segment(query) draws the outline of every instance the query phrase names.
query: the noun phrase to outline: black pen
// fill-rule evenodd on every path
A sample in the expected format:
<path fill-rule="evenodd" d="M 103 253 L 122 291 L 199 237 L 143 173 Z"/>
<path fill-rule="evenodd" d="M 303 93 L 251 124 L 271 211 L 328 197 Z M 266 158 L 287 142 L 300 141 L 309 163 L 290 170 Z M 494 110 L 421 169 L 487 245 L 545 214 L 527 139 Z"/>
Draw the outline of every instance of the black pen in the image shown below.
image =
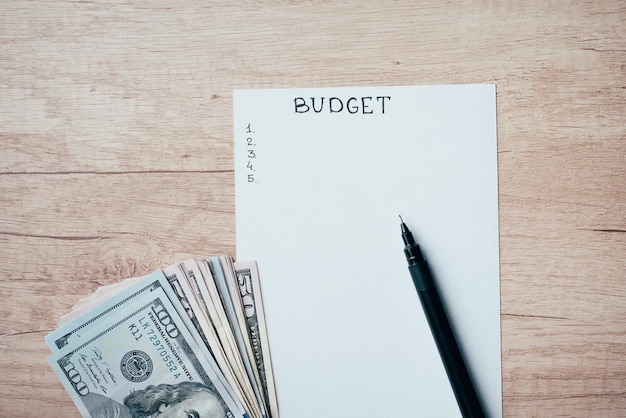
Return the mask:
<path fill-rule="evenodd" d="M 404 252 L 408 262 L 408 267 L 442 360 L 458 404 L 464 418 L 485 417 L 484 413 L 447 316 L 430 271 L 419 246 L 415 241 L 411 232 L 400 216 L 402 237 L 405 245 Z"/>

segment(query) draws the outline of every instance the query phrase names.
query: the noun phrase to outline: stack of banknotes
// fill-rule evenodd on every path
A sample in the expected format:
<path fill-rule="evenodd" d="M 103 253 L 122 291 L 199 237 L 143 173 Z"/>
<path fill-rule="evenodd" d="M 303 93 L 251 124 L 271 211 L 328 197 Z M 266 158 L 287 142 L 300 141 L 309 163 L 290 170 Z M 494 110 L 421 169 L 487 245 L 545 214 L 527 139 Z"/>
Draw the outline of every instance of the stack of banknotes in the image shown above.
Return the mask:
<path fill-rule="evenodd" d="M 255 261 L 235 262 L 225 255 L 202 260 L 188 260 L 144 276 L 101 287 L 95 293 L 79 302 L 70 313 L 59 319 L 59 328 L 47 335 L 46 340 L 52 352 L 49 362 L 83 416 L 128 418 L 141 417 L 229 418 L 234 417 L 257 418 L 279 418 L 257 265 Z"/>

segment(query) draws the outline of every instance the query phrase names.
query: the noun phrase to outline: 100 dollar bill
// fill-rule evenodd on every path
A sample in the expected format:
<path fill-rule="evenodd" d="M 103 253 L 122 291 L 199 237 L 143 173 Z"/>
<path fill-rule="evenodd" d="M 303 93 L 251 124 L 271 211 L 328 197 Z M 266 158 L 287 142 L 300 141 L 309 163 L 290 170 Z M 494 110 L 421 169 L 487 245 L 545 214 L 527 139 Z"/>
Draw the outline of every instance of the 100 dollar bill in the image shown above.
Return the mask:
<path fill-rule="evenodd" d="M 105 321 L 112 316 L 116 315 L 118 311 L 133 303 L 137 299 L 143 296 L 159 289 L 164 290 L 173 299 L 173 293 L 166 281 L 163 273 L 158 270 L 136 282 L 131 286 L 103 301 L 98 304 L 87 309 L 81 314 L 46 336 L 45 340 L 53 353 L 80 339 L 83 334 L 88 331 L 100 321 Z"/>
<path fill-rule="evenodd" d="M 138 413 L 153 414 L 164 408 L 174 406 L 171 399 L 154 400 L 158 393 L 186 392 L 191 394 L 188 398 L 192 409 L 204 411 L 206 416 L 213 418 L 230 418 L 246 416 L 238 401 L 232 398 L 217 377 L 215 371 L 193 339 L 162 289 L 138 298 L 133 305 L 118 311 L 107 321 L 100 321 L 73 344 L 69 344 L 48 359 L 50 363 L 83 416 L 100 417 L 117 416 L 121 418 L 137 415 L 137 408 L 147 409 Z"/>

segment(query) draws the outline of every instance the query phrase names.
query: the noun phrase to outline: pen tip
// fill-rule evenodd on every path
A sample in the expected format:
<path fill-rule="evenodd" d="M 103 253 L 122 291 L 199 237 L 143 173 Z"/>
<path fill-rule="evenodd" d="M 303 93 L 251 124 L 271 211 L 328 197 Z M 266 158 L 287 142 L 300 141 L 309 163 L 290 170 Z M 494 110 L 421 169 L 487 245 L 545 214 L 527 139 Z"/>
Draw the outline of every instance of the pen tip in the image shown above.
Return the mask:
<path fill-rule="evenodd" d="M 402 223 L 404 223 L 403 219 L 402 218 L 400 214 L 399 217 Z"/>

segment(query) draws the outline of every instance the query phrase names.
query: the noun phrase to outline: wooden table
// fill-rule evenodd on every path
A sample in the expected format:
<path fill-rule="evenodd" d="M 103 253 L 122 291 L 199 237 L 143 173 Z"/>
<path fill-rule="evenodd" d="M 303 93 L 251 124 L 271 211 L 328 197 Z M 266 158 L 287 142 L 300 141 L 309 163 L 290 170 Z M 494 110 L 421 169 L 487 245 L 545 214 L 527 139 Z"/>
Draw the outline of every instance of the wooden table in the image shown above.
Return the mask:
<path fill-rule="evenodd" d="M 55 327 L 56 319 L 99 286 L 145 273 L 192 256 L 235 253 L 232 103 L 233 88 L 488 83 L 497 83 L 500 214 L 502 361 L 504 415 L 510 417 L 609 417 L 626 416 L 626 3 L 618 1 L 439 2 L 441 1 L 330 1 L 187 2 L 181 1 L 121 2 L 3 1 L 0 5 L 0 284 L 3 297 L 0 306 L 0 416 L 78 416 L 78 412 L 46 361 L 45 335 Z"/>

